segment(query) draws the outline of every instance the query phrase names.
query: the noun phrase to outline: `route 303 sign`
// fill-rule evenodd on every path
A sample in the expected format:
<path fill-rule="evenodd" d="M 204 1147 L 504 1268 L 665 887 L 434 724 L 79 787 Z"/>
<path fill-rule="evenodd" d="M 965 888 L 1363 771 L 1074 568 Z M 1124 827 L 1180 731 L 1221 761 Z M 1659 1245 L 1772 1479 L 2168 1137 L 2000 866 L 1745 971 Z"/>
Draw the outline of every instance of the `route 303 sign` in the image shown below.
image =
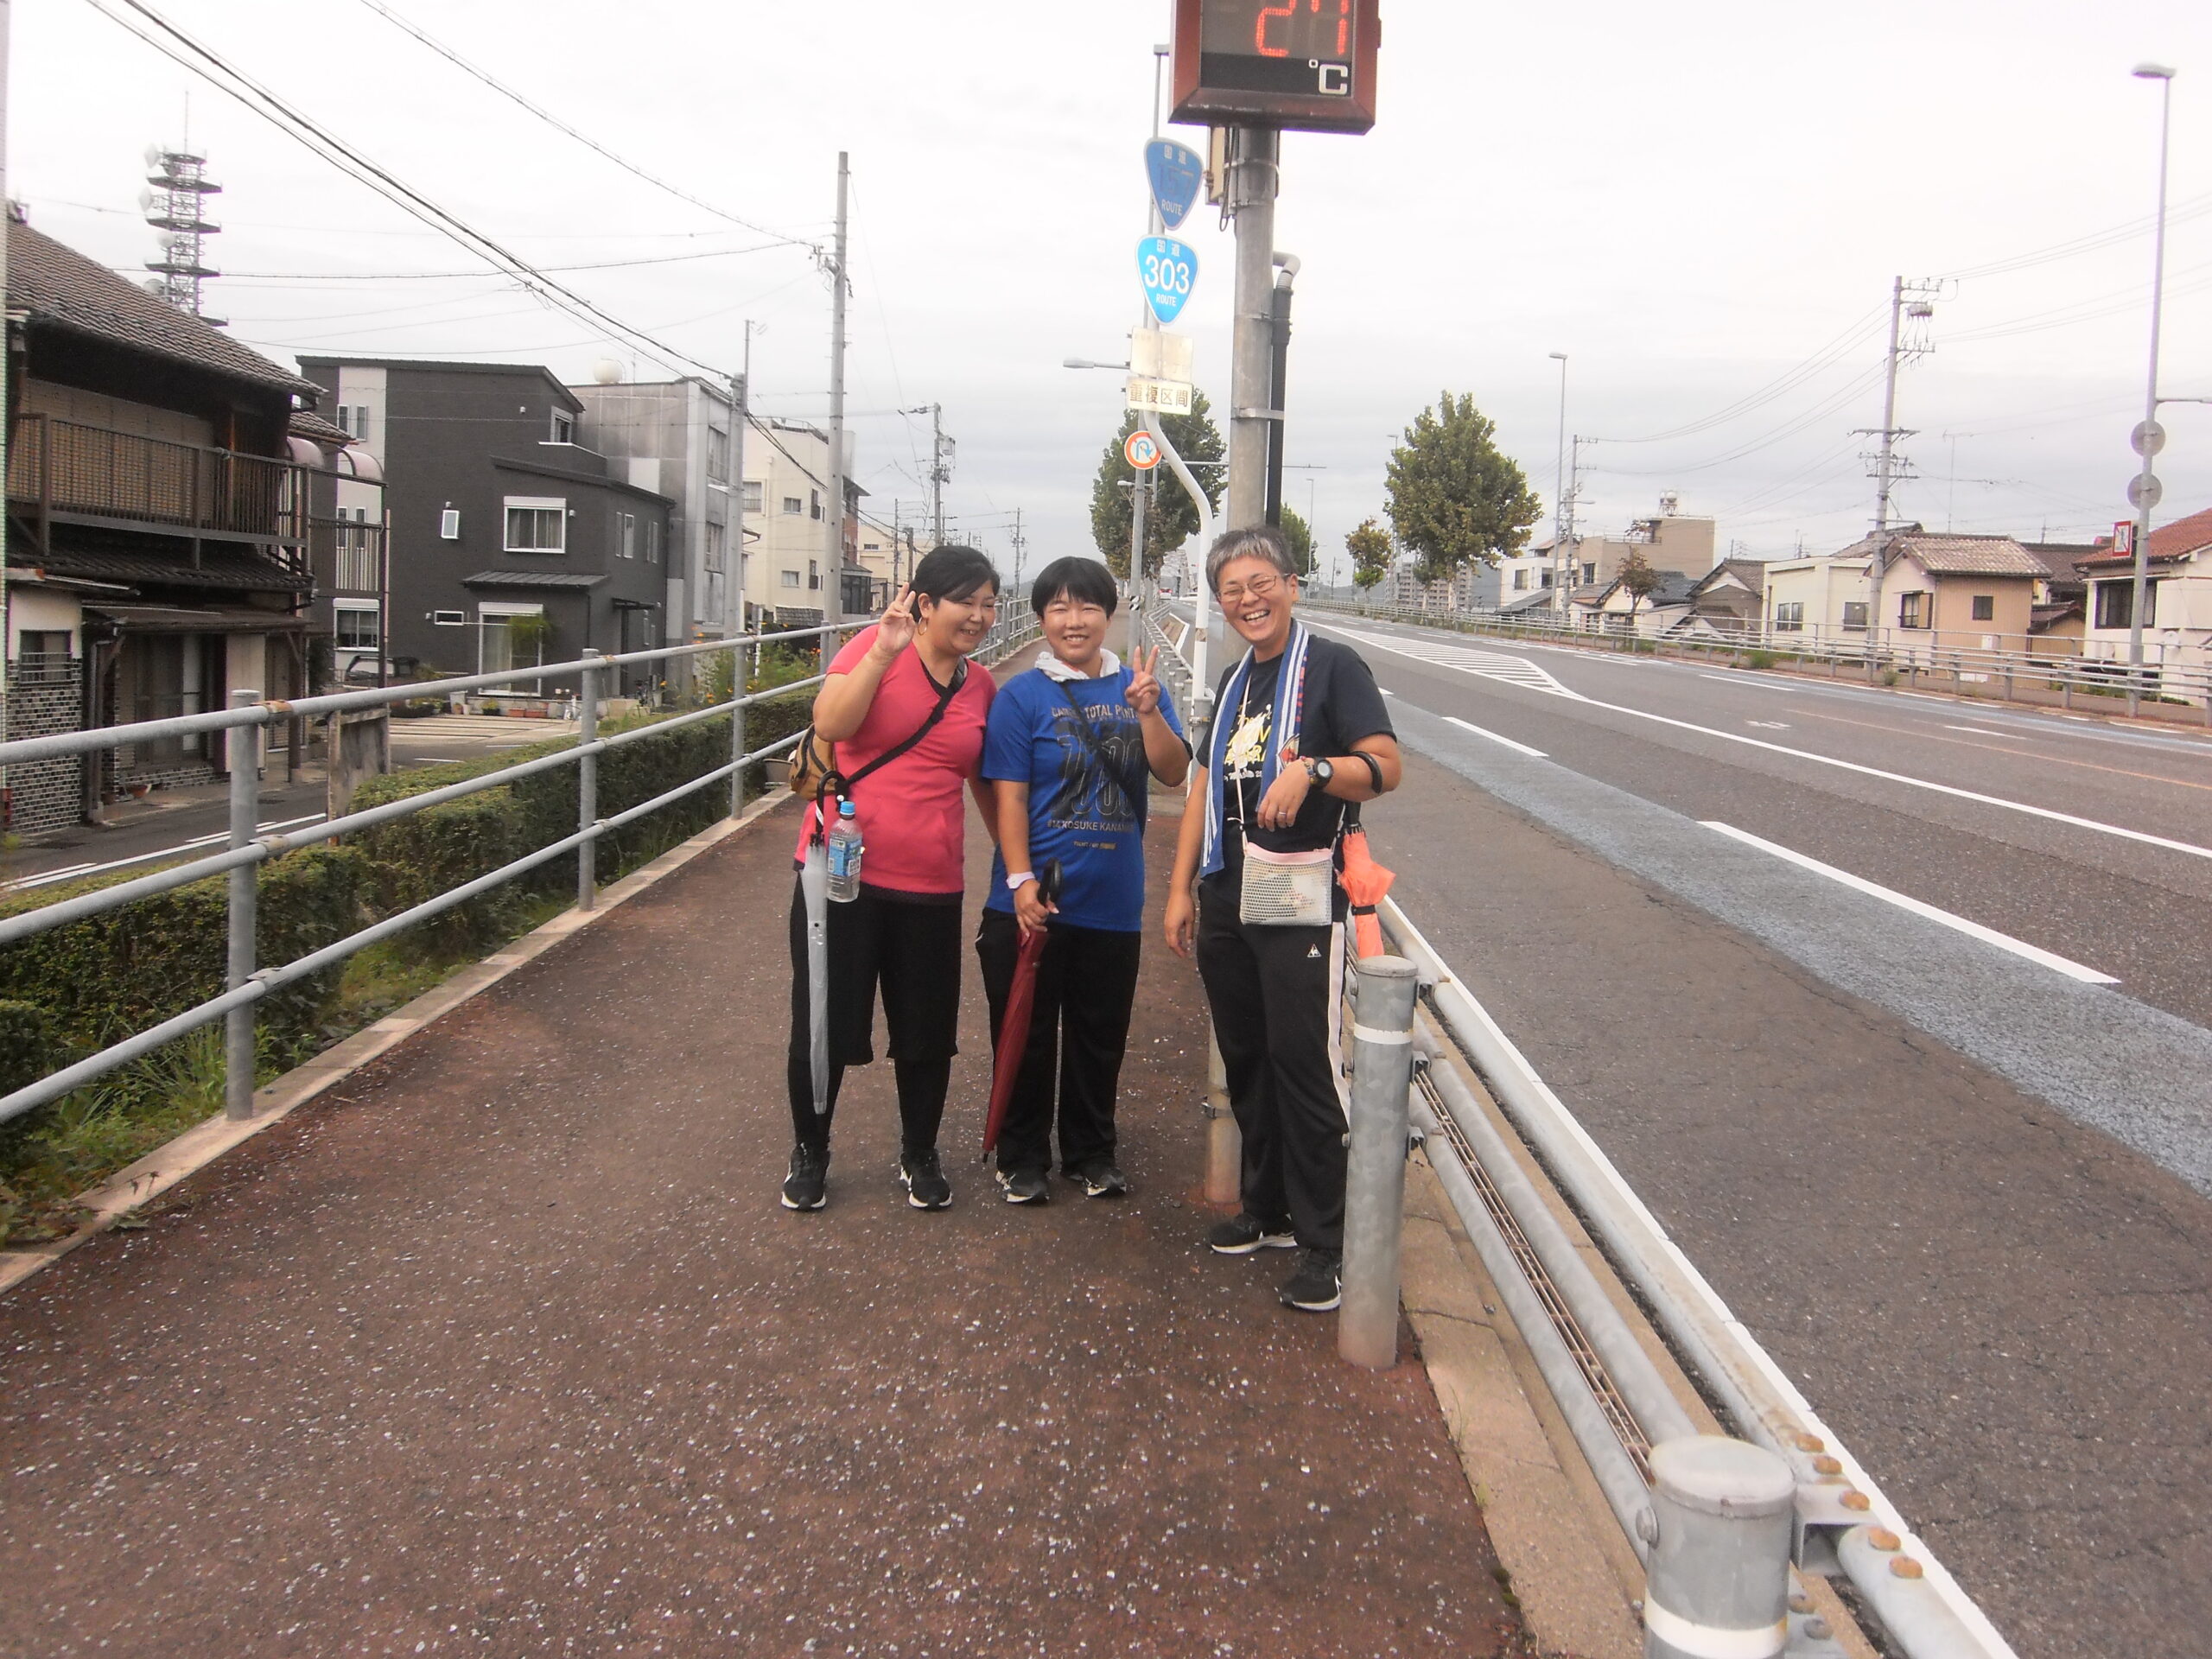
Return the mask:
<path fill-rule="evenodd" d="M 1175 121 L 1199 124 L 1248 124 L 1293 130 L 1364 133 L 1374 124 L 1376 50 L 1379 43 L 1379 0 L 1177 0 L 1174 49 Z"/>

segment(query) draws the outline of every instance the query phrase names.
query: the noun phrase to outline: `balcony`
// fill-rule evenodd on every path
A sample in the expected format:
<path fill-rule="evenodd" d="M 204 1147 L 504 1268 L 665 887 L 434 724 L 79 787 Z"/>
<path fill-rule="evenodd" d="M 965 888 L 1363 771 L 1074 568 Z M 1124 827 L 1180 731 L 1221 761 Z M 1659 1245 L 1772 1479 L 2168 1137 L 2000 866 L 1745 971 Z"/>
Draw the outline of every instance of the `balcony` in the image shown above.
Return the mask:
<path fill-rule="evenodd" d="M 308 539 L 306 472 L 288 460 L 184 444 L 28 412 L 19 419 L 8 454 L 7 493 L 10 509 L 37 522 L 41 551 L 49 547 L 48 527 L 57 521 L 125 530 L 144 530 L 264 544 L 270 550 L 296 550 Z"/>

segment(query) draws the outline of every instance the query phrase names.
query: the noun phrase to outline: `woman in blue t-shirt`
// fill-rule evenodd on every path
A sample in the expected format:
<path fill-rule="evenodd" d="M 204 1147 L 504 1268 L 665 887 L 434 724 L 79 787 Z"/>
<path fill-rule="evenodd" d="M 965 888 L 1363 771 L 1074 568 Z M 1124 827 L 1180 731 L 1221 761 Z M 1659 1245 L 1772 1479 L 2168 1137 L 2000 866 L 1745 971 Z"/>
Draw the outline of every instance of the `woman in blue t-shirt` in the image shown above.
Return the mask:
<path fill-rule="evenodd" d="M 1036 668 L 1006 683 L 992 704 L 981 772 L 995 786 L 1001 846 L 976 942 L 995 1033 L 1001 1023 L 1023 933 L 1046 929 L 1049 939 L 1039 962 L 1032 1024 L 997 1147 L 998 1175 L 1009 1204 L 1040 1204 L 1049 1198 L 1057 1067 L 1058 1133 L 1062 1173 L 1096 1198 L 1125 1193 L 1128 1182 L 1116 1165 L 1116 1098 L 1140 960 L 1144 891 L 1143 836 L 1149 779 L 1179 785 L 1191 758 L 1171 702 L 1141 649 L 1126 666 L 1103 644 L 1119 597 L 1112 575 L 1097 561 L 1067 556 L 1042 570 L 1030 594 L 1049 649 Z M 1052 858 L 1061 864 L 1063 886 L 1056 905 L 1043 900 L 1034 871 Z"/>

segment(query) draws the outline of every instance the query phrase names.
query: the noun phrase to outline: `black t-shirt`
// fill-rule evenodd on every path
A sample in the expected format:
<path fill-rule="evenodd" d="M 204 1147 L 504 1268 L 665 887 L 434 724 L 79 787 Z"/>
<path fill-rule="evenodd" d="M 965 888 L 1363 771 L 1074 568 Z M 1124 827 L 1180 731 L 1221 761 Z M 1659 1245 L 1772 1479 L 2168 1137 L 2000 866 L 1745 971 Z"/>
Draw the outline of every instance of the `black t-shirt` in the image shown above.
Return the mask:
<path fill-rule="evenodd" d="M 1236 703 L 1226 701 L 1229 681 L 1236 671 L 1232 663 L 1217 690 L 1217 717 L 1230 733 L 1223 763 L 1225 781 L 1222 846 L 1225 874 L 1241 875 L 1243 824 L 1255 844 L 1273 852 L 1311 851 L 1331 845 L 1351 805 L 1316 787 L 1309 790 L 1295 823 L 1287 830 L 1268 830 L 1256 823 L 1265 757 L 1276 744 L 1272 729 L 1273 708 L 1284 653 L 1255 664 Z M 1366 662 L 1350 647 L 1319 636 L 1308 636 L 1299 748 L 1300 757 L 1344 757 L 1362 739 L 1374 735 L 1395 736 L 1383 699 Z"/>

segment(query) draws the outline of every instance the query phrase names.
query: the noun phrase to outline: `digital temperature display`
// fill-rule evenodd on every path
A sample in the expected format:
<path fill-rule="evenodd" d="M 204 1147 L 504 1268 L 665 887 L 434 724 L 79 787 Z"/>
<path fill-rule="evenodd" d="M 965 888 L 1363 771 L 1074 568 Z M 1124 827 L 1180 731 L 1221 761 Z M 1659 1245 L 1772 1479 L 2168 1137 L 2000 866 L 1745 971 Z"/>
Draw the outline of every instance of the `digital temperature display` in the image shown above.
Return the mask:
<path fill-rule="evenodd" d="M 1371 127 L 1374 118 L 1373 79 L 1379 26 L 1377 0 L 1177 0 L 1175 119 L 1213 124 L 1260 124 L 1283 128 L 1360 132 Z"/>

